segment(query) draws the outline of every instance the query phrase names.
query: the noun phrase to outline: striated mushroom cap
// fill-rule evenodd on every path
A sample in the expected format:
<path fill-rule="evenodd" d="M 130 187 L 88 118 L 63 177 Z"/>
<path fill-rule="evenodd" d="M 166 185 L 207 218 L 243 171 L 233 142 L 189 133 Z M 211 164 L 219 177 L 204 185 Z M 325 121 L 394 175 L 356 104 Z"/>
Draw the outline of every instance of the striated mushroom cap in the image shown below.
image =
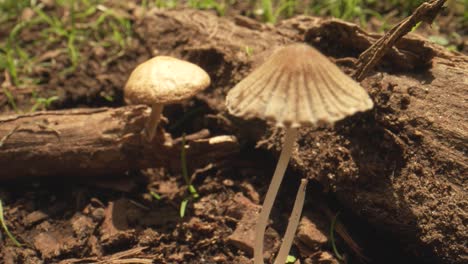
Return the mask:
<path fill-rule="evenodd" d="M 227 109 L 232 114 L 246 119 L 258 118 L 270 121 L 277 126 L 293 127 L 306 126 L 313 126 L 320 122 L 333 123 L 357 112 L 369 110 L 373 107 L 373 103 L 365 90 L 355 81 L 344 73 L 340 69 L 317 50 L 306 44 L 291 44 L 278 50 L 264 63 L 228 92 L 226 100 Z"/>
<path fill-rule="evenodd" d="M 125 86 L 124 93 L 124 97 L 127 104 L 144 104 L 151 105 L 156 103 L 165 104 L 176 103 L 189 98 L 208 87 L 211 81 L 209 76 L 203 69 L 196 65 L 189 62 L 166 56 L 157 56 L 137 66 L 131 74 Z"/>

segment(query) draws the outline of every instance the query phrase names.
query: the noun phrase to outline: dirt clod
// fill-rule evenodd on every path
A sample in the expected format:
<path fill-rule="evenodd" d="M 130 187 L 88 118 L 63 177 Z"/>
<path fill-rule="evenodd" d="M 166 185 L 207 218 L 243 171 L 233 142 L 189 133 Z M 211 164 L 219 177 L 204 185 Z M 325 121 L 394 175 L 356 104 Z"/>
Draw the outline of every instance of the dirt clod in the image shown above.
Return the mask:
<path fill-rule="evenodd" d="M 303 216 L 301 219 L 298 229 L 297 233 L 297 237 L 300 241 L 306 245 L 311 248 L 316 248 L 316 247 L 324 245 L 324 244 L 328 243 L 328 238 L 327 234 L 323 233 L 322 229 L 319 229 L 315 223 L 311 221 L 311 220 L 308 216 Z"/>
<path fill-rule="evenodd" d="M 50 259 L 59 255 L 60 254 L 61 244 L 58 238 L 48 233 L 44 232 L 43 232 L 34 237 L 34 244 L 35 248 L 39 251 L 44 259 Z"/>
<path fill-rule="evenodd" d="M 24 219 L 24 224 L 27 226 L 31 226 L 39 223 L 44 220 L 46 220 L 49 216 L 45 213 L 41 211 L 34 211 L 27 215 Z"/>

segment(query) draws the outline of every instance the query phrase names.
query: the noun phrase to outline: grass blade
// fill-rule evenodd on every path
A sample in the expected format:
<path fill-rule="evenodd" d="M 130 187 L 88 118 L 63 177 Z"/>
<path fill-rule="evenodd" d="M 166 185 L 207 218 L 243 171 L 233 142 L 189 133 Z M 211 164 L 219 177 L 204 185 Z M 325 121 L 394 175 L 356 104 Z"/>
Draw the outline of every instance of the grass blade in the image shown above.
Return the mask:
<path fill-rule="evenodd" d="M 337 248 L 336 246 L 334 234 L 335 232 L 335 228 L 339 213 L 337 213 L 333 219 L 331 224 L 330 231 L 330 242 L 332 246 L 334 253 L 339 260 L 344 260 L 343 256 L 339 253 Z"/>
<path fill-rule="evenodd" d="M 183 177 L 185 181 L 188 186 L 189 193 L 191 194 L 194 199 L 199 198 L 199 195 L 194 185 L 192 185 L 190 177 L 188 176 L 188 172 L 186 160 L 186 154 L 185 143 L 186 145 L 185 132 L 182 136 L 182 140 L 181 157 L 181 168 Z"/>
<path fill-rule="evenodd" d="M 150 191 L 151 196 L 157 200 L 162 200 L 162 197 L 160 195 L 153 191 Z"/>
<path fill-rule="evenodd" d="M 189 198 L 185 198 L 181 203 L 180 208 L 180 217 L 183 218 L 184 218 L 186 211 L 187 206 L 189 201 Z"/>
<path fill-rule="evenodd" d="M 10 232 L 4 220 L 3 208 L 2 201 L 1 199 L 0 202 L 0 222 L 2 226 L 2 227 L 7 235 L 17 247 L 21 247 L 22 245 Z"/>

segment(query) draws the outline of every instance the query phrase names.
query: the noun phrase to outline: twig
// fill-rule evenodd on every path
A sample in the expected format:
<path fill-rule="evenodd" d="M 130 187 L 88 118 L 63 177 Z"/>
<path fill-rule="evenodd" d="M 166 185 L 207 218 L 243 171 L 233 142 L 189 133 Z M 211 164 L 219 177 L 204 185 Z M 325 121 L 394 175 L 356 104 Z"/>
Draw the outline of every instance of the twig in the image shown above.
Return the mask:
<path fill-rule="evenodd" d="M 39 116 L 54 116 L 69 115 L 67 116 L 74 115 L 89 115 L 94 113 L 98 113 L 107 111 L 111 108 L 107 108 L 103 107 L 105 108 L 87 109 L 75 109 L 67 111 L 67 112 L 59 110 L 55 111 L 40 111 L 32 113 L 17 115 L 8 116 L 1 118 L 0 119 L 0 123 L 9 122 L 16 120 L 22 119 L 23 118 L 27 118 Z"/>
<path fill-rule="evenodd" d="M 435 18 L 439 11 L 441 11 L 446 0 L 431 0 L 421 4 L 413 13 L 413 14 L 403 20 L 391 29 L 358 57 L 357 69 L 353 76 L 357 81 L 361 81 L 365 76 L 381 59 L 394 45 L 398 40 L 411 31 L 416 24 L 422 21 L 426 22 L 430 24 Z"/>
<path fill-rule="evenodd" d="M 148 258 L 136 258 L 133 256 L 140 254 L 149 247 L 138 247 L 132 249 L 116 253 L 112 255 L 103 257 L 103 259 L 99 260 L 95 257 L 82 259 L 84 258 L 77 259 L 75 258 L 71 259 L 63 260 L 58 264 L 76 264 L 80 263 L 95 264 L 149 264 L 154 263 L 152 259 Z"/>

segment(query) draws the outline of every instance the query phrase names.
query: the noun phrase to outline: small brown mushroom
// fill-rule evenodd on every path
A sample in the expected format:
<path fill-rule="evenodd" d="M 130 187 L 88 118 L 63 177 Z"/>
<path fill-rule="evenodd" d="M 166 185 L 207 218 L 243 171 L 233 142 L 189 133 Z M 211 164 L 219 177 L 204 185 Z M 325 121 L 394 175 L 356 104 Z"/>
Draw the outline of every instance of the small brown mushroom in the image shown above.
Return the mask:
<path fill-rule="evenodd" d="M 148 142 L 152 140 L 160 120 L 164 105 L 168 104 L 177 103 L 193 96 L 208 87 L 211 81 L 209 75 L 202 69 L 198 66 L 189 62 L 166 56 L 157 56 L 137 66 L 131 74 L 125 86 L 124 93 L 125 102 L 128 104 L 145 104 L 152 107 L 151 114 L 145 128 L 144 134 Z"/>
<path fill-rule="evenodd" d="M 297 128 L 301 126 L 315 126 L 319 123 L 326 123 L 331 124 L 357 112 L 371 109 L 374 105 L 367 93 L 359 84 L 344 73 L 317 50 L 305 44 L 292 44 L 277 50 L 271 57 L 228 92 L 226 100 L 227 109 L 233 115 L 245 118 L 258 118 L 267 120 L 277 126 L 286 128 L 285 141 L 256 226 L 254 250 L 254 264 L 263 263 L 263 243 L 264 233 L 273 204 L 289 161 L 298 132 Z M 284 264 L 289 252 L 292 242 L 297 225 L 296 221 L 291 221 L 289 227 L 275 262 Z M 299 192 L 295 204 L 293 214 L 299 214 L 302 209 L 301 199 L 305 196 Z M 305 192 L 305 186 L 300 189 Z"/>

